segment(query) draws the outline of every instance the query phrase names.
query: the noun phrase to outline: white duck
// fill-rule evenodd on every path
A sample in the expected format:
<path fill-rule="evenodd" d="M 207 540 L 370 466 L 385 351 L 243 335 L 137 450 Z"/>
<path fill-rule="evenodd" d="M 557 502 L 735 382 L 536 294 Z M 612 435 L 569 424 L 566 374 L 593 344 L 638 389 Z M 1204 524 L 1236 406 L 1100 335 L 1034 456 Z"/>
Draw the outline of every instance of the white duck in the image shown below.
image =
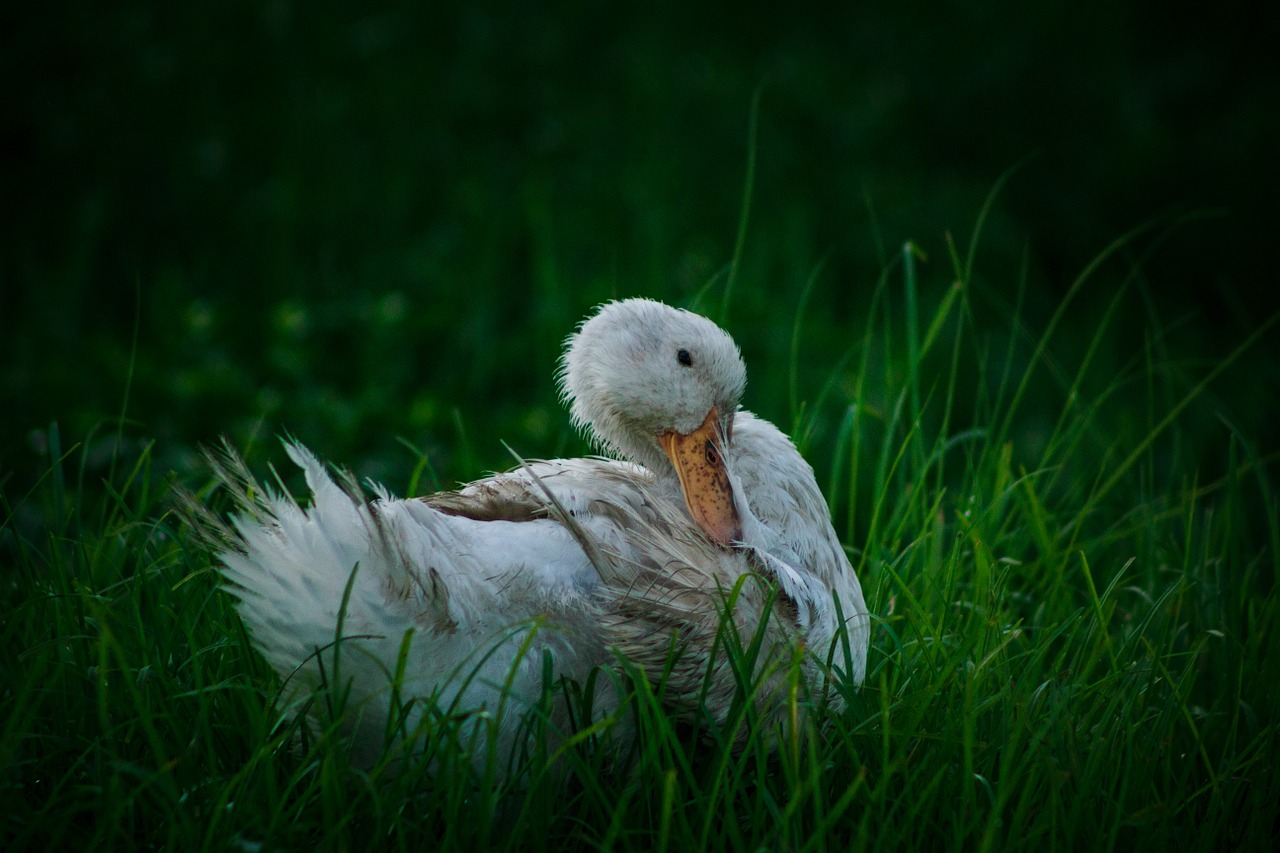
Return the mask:
<path fill-rule="evenodd" d="M 453 714 L 483 709 L 493 743 L 505 756 L 516 743 L 522 713 L 543 694 L 544 658 L 549 655 L 555 673 L 584 683 L 591 670 L 624 656 L 655 680 L 666 676 L 665 699 L 674 714 L 695 714 L 700 701 L 715 718 L 727 716 L 736 688 L 717 637 L 727 594 L 746 576 L 776 580 L 778 594 L 747 578 L 736 595 L 732 622 L 745 643 L 760 629 L 765 641 L 758 668 L 764 681 L 754 700 L 761 713 L 778 713 L 785 697 L 780 674 L 792 648 L 804 644 L 813 690 L 825 689 L 815 657 L 828 660 L 856 684 L 864 677 L 870 623 L 861 588 L 837 538 L 812 471 L 783 432 L 739 407 L 746 371 L 732 338 L 708 319 L 652 301 L 632 299 L 604 305 L 569 338 L 558 378 L 575 422 L 619 460 L 588 458 L 535 462 L 448 493 L 397 500 L 378 487 L 375 500 L 366 501 L 347 476 L 340 487 L 311 453 L 296 443 L 285 449 L 304 471 L 313 500 L 309 509 L 259 486 L 233 451 L 212 462 L 237 503 L 230 528 L 205 513 L 201 518 L 255 645 L 286 682 L 305 691 L 335 677 L 350 683 L 348 724 L 362 760 L 377 756 L 387 735 L 392 682 L 402 703 L 420 697 Z M 619 696 L 608 678 L 596 678 L 596 711 L 615 711 Z M 411 702 L 407 714 L 393 717 L 412 736 L 431 703 Z M 843 619 L 847 642 L 837 642 Z"/>

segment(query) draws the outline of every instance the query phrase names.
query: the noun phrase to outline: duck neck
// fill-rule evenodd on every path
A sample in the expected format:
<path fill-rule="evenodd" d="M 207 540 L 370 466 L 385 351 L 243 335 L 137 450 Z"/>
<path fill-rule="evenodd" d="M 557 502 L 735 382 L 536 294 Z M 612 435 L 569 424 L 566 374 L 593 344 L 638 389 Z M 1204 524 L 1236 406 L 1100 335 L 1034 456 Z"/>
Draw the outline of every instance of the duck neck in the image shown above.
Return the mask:
<path fill-rule="evenodd" d="M 670 481 L 678 484 L 678 478 L 675 470 L 669 458 L 655 439 L 651 443 L 641 441 L 630 447 L 618 447 L 617 450 L 626 458 L 642 466 L 653 474 L 659 481 Z"/>

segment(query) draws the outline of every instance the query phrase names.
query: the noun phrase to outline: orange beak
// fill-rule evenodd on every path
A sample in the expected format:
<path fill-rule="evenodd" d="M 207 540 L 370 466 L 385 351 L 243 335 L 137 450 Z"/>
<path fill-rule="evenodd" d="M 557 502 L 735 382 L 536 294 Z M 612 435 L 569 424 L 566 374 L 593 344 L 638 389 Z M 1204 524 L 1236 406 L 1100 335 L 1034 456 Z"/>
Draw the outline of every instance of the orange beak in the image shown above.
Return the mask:
<path fill-rule="evenodd" d="M 661 446 L 670 459 L 677 474 L 690 512 L 694 520 L 711 539 L 726 547 L 741 539 L 742 532 L 740 519 L 734 503 L 721 437 L 718 430 L 718 410 L 713 407 L 700 427 L 684 436 L 671 429 L 658 436 Z"/>

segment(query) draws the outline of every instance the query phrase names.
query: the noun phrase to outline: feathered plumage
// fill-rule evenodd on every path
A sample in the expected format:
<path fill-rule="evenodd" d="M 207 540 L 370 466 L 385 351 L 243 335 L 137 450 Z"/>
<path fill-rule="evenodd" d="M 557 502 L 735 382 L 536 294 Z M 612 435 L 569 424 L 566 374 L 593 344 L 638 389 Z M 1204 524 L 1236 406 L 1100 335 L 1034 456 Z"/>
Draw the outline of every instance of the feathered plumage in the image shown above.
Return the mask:
<path fill-rule="evenodd" d="M 503 752 L 513 747 L 521 715 L 543 693 L 544 659 L 549 656 L 556 674 L 586 683 L 589 672 L 623 655 L 649 677 L 666 679 L 664 697 L 674 714 L 727 714 L 736 689 L 718 633 L 729 598 L 731 627 L 748 640 L 761 631 L 761 687 L 753 698 L 762 714 L 779 713 L 784 697 L 776 667 L 804 647 L 814 689 L 822 689 L 818 663 L 833 650 L 843 617 L 851 659 L 833 661 L 856 683 L 863 679 L 870 622 L 859 584 L 835 534 L 811 469 L 782 432 L 738 407 L 746 374 L 731 338 L 706 318 L 644 299 L 606 304 L 570 338 L 558 378 L 574 419 L 608 452 L 624 457 L 535 461 L 460 489 L 417 499 L 396 499 L 379 488 L 369 501 L 346 475 L 333 476 L 300 444 L 286 443 L 287 454 L 305 473 L 311 506 L 260 486 L 231 448 L 210 460 L 237 507 L 228 525 L 197 508 L 197 526 L 214 549 L 255 645 L 275 670 L 303 691 L 335 677 L 351 686 L 351 730 L 362 757 L 376 756 L 386 735 L 391 684 L 398 684 L 399 696 L 433 700 L 414 703 L 404 731 L 415 732 L 416 718 L 433 707 L 465 711 L 486 708 Z M 618 701 L 608 679 L 596 679 L 595 708 L 608 712 Z"/>

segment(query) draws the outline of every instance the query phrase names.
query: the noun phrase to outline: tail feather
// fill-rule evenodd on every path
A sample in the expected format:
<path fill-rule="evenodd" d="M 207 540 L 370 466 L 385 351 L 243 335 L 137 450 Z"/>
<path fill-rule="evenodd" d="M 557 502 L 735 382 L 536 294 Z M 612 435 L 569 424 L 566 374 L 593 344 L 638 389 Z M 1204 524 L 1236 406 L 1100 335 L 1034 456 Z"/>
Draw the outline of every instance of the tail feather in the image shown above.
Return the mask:
<path fill-rule="evenodd" d="M 343 469 L 337 469 L 336 474 L 341 483 L 335 481 L 323 464 L 309 449 L 300 443 L 292 440 L 286 440 L 283 445 L 289 457 L 304 473 L 307 488 L 313 494 L 313 503 L 317 506 L 330 503 L 339 504 L 344 497 L 352 504 L 357 507 L 364 503 L 364 497 L 358 485 L 349 472 Z"/>
<path fill-rule="evenodd" d="M 305 509 L 282 486 L 265 488 L 233 447 L 224 440 L 220 446 L 203 450 L 218 487 L 228 494 L 233 505 L 227 521 L 220 518 L 190 491 L 176 487 L 176 509 L 203 544 L 217 554 L 224 583 L 237 600 L 238 609 L 260 651 L 283 677 L 300 667 L 315 669 L 315 651 L 333 645 L 348 580 L 356 573 L 343 616 L 355 633 L 366 630 L 374 613 L 384 624 L 389 618 L 383 585 L 378 583 L 367 522 L 362 517 L 362 500 L 348 475 L 340 487 L 311 452 L 297 442 L 284 442 L 290 458 L 303 469 L 313 501 Z"/>

